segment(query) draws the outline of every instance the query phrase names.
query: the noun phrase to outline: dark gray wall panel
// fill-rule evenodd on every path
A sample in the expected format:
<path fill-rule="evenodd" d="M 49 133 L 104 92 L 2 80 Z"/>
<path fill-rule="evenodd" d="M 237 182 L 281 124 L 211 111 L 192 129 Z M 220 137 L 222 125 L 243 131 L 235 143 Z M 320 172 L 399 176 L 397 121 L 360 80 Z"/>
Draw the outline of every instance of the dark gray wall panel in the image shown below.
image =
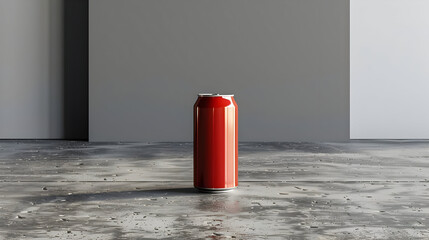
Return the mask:
<path fill-rule="evenodd" d="M 285 141 L 309 140 L 340 141 L 349 139 L 349 2 L 345 0 L 178 0 L 90 0 L 90 122 L 89 134 L 90 140 L 105 141 L 118 140 L 135 141 L 190 141 L 192 137 L 192 106 L 199 92 L 235 93 L 239 109 L 239 137 L 241 141 Z"/>
<path fill-rule="evenodd" d="M 88 77 L 89 66 L 88 59 L 88 22 L 89 15 L 88 11 L 89 5 L 88 0 L 65 0 L 64 3 L 64 111 L 64 138 L 71 139 L 88 140 Z"/>

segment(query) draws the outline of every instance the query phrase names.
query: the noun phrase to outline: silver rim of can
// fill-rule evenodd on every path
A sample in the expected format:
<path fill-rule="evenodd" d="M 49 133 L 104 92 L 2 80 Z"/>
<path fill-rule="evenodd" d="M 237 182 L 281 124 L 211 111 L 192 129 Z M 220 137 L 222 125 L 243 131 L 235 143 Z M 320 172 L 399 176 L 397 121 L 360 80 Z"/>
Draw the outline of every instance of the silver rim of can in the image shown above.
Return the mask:
<path fill-rule="evenodd" d="M 226 94 L 210 93 L 201 93 L 197 95 L 200 97 L 232 97 L 235 95 L 233 94 Z"/>
<path fill-rule="evenodd" d="M 207 188 L 195 187 L 199 190 L 204 192 L 219 193 L 224 192 L 228 192 L 233 190 L 237 188 L 238 187 L 226 188 Z"/>

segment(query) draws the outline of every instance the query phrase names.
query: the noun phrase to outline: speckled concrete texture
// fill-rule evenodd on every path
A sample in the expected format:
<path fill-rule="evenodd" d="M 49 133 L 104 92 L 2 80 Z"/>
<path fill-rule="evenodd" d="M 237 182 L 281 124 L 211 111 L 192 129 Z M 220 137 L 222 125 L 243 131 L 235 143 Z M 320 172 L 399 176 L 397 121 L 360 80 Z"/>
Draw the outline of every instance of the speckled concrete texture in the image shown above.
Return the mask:
<path fill-rule="evenodd" d="M 217 194 L 199 193 L 192 188 L 192 143 L 95 143 L 64 141 L 0 141 L 0 239 L 205 239 L 429 239 L 429 141 L 360 141 L 344 143 L 239 143 L 239 188 L 233 192 Z"/>

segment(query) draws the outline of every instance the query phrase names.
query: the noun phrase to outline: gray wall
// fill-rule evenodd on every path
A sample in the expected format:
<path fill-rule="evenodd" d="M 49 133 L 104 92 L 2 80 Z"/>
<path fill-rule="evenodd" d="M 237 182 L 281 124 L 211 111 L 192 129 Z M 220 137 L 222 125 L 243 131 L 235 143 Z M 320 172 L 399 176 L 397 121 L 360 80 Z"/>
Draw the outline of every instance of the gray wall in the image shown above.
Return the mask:
<path fill-rule="evenodd" d="M 28 138 L 33 139 L 88 139 L 88 0 L 0 0 L 0 139 Z"/>
<path fill-rule="evenodd" d="M 63 107 L 62 103 L 63 93 L 62 71 L 63 67 L 62 50 L 62 19 L 63 9 L 61 0 L 0 0 L 0 138 L 63 138 Z"/>
<path fill-rule="evenodd" d="M 90 0 L 90 73 L 89 138 L 94 141 L 122 140 L 127 141 L 192 141 L 192 107 L 198 92 L 234 93 L 239 107 L 239 141 L 340 141 L 349 139 L 349 1 L 344 0 L 134 0 Z"/>

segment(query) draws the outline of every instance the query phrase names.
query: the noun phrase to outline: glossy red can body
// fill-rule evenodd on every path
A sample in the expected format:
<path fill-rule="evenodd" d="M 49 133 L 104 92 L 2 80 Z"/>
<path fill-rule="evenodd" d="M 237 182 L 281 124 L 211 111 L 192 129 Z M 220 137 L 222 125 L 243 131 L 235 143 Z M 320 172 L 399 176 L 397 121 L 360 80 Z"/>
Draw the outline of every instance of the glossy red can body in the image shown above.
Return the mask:
<path fill-rule="evenodd" d="M 200 94 L 194 106 L 194 186 L 200 190 L 209 191 L 225 191 L 238 187 L 238 110 L 233 95 Z"/>

